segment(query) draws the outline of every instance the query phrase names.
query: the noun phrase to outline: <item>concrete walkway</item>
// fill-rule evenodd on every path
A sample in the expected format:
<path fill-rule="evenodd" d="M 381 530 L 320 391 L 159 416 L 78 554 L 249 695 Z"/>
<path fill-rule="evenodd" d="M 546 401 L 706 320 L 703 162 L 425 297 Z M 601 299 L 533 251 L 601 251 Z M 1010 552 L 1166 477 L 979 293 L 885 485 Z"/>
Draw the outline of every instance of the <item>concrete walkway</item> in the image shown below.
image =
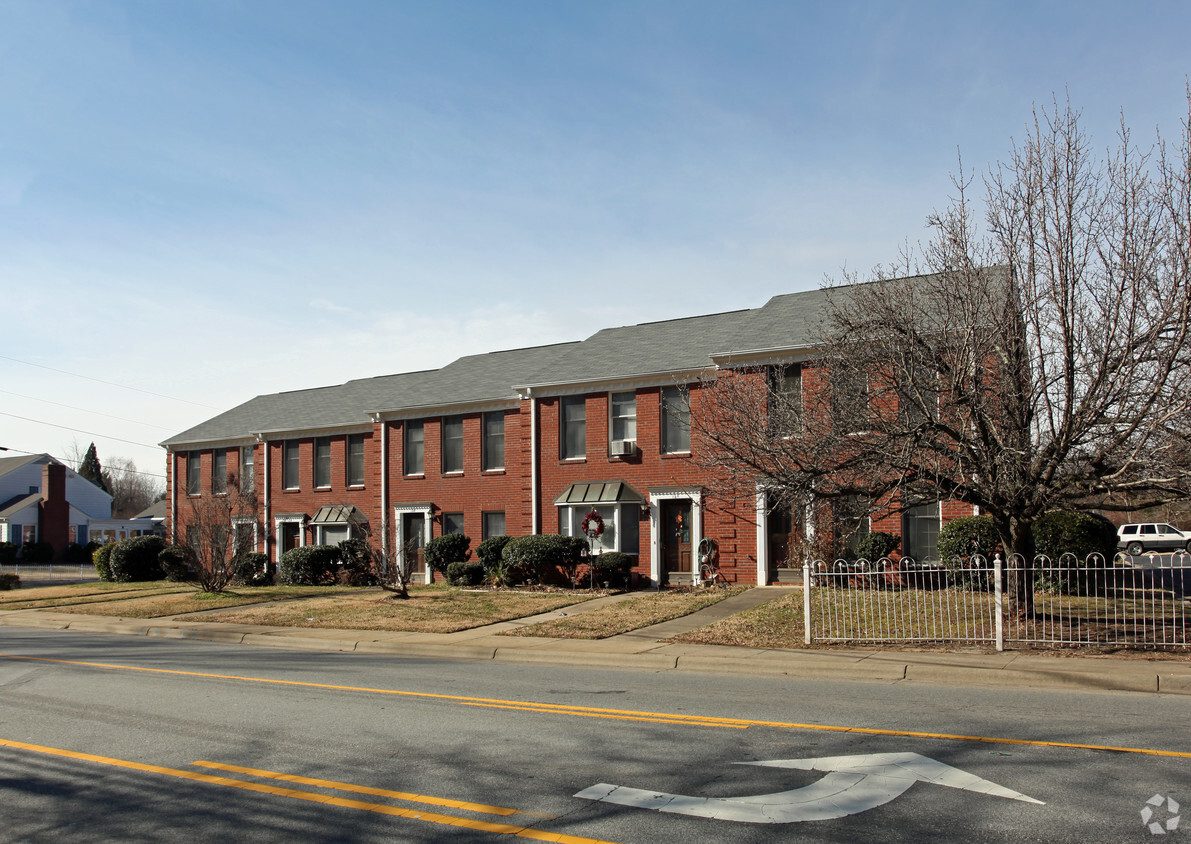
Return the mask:
<path fill-rule="evenodd" d="M 588 612 L 636 596 L 631 593 L 600 598 L 535 616 L 447 634 L 273 627 L 196 621 L 185 616 L 144 620 L 54 612 L 50 610 L 0 611 L 0 627 L 71 630 L 283 648 L 554 665 L 707 672 L 898 683 L 905 682 L 973 686 L 990 685 L 1037 688 L 1060 688 L 1191 694 L 1191 658 L 1149 658 L 1139 652 L 1120 657 L 1018 652 L 957 652 L 824 648 L 798 650 L 667 643 L 667 639 L 796 591 L 798 587 L 757 587 L 685 617 L 602 640 L 587 640 L 505 636 L 500 633 L 540 621 Z"/>

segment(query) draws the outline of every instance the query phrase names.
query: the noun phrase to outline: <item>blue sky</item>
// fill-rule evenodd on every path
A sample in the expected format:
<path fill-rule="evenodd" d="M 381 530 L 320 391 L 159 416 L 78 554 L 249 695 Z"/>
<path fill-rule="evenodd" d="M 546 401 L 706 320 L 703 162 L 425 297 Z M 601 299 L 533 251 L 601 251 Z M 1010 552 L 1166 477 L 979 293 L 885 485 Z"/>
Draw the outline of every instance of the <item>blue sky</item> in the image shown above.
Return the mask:
<path fill-rule="evenodd" d="M 256 395 L 444 364 L 462 354 L 581 338 L 602 327 L 762 305 L 771 295 L 814 287 L 830 276 L 895 260 L 902 244 L 923 239 L 926 214 L 946 204 L 958 155 L 978 173 L 1006 155 L 1037 104 L 1070 94 L 1097 146 L 1108 146 L 1123 112 L 1138 142 L 1178 132 L 1191 65 L 1191 3 L 1062 3 L 401 2 L 0 0 L 0 447 L 65 455 L 75 440 L 160 473 L 165 456 L 151 444 Z"/>

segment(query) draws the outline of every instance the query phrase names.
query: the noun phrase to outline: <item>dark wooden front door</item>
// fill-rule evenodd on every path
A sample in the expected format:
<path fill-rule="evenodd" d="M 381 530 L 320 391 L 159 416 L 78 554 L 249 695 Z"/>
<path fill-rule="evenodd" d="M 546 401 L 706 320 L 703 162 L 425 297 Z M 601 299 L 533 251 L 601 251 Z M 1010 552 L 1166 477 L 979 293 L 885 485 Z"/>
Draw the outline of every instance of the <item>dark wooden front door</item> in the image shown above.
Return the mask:
<path fill-rule="evenodd" d="M 800 568 L 803 560 L 798 559 L 798 547 L 804 535 L 805 527 L 804 507 L 800 503 L 794 504 L 779 504 L 769 511 L 767 517 L 768 558 L 767 563 L 769 578 L 771 582 L 777 578 L 777 568 Z"/>
<path fill-rule="evenodd" d="M 425 516 L 420 513 L 404 513 L 402 517 L 402 529 L 404 560 L 406 565 L 412 566 L 411 570 L 416 574 L 425 574 L 424 548 L 425 542 Z"/>
<path fill-rule="evenodd" d="M 662 556 L 665 573 L 688 573 L 692 571 L 691 514 L 691 505 L 689 501 L 662 501 L 661 513 L 662 529 Z"/>

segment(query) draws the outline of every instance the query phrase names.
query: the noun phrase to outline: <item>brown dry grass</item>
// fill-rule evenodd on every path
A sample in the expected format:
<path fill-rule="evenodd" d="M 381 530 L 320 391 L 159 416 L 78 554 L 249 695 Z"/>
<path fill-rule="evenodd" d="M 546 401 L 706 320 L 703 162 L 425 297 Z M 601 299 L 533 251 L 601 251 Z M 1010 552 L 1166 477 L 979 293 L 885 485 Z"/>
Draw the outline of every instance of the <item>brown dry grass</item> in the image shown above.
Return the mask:
<path fill-rule="evenodd" d="M 595 595 L 583 592 L 556 592 L 470 591 L 433 586 L 410 588 L 410 599 L 401 599 L 378 589 L 360 589 L 331 597 L 316 597 L 297 602 L 257 607 L 205 615 L 191 620 L 291 627 L 352 629 L 436 633 L 448 633 L 538 614 L 588 600 Z"/>
<path fill-rule="evenodd" d="M 184 587 L 183 591 L 124 594 L 115 599 L 91 599 L 86 603 L 74 603 L 68 606 L 57 605 L 58 611 L 91 615 L 117 616 L 128 618 L 160 618 L 261 603 L 302 599 L 349 591 L 349 587 L 306 587 L 275 586 L 269 587 L 232 589 L 220 594 L 201 593 L 193 587 Z"/>
<path fill-rule="evenodd" d="M 183 584 L 159 582 L 121 583 L 103 582 L 27 588 L 0 593 L 0 611 L 62 607 L 83 603 L 120 600 L 158 594 L 189 592 L 193 589 Z"/>
<path fill-rule="evenodd" d="M 744 591 L 749 587 L 737 586 L 722 589 L 691 591 L 671 591 L 654 593 L 618 602 L 587 613 L 561 619 L 547 621 L 505 632 L 500 635 L 582 639 L 601 639 L 687 615 Z"/>
<path fill-rule="evenodd" d="M 670 642 L 740 646 L 760 648 L 804 648 L 804 626 L 803 597 L 799 591 L 696 630 L 671 638 Z"/>

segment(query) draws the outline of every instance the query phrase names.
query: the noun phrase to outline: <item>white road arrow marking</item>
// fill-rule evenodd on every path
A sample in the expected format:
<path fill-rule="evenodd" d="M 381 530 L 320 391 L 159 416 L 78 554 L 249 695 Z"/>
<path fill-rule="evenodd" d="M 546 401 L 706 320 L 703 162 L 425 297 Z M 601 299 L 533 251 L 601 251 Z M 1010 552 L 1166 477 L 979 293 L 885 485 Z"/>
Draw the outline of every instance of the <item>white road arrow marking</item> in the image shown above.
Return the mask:
<path fill-rule="evenodd" d="M 739 764 L 828 772 L 820 780 L 802 788 L 769 794 L 728 798 L 702 798 L 651 791 L 601 783 L 577 793 L 575 797 L 665 812 L 740 822 L 773 824 L 835 819 L 862 812 L 890 802 L 919 781 L 1042 805 L 1040 801 L 917 753 L 907 752 L 807 759 L 775 760 Z"/>

